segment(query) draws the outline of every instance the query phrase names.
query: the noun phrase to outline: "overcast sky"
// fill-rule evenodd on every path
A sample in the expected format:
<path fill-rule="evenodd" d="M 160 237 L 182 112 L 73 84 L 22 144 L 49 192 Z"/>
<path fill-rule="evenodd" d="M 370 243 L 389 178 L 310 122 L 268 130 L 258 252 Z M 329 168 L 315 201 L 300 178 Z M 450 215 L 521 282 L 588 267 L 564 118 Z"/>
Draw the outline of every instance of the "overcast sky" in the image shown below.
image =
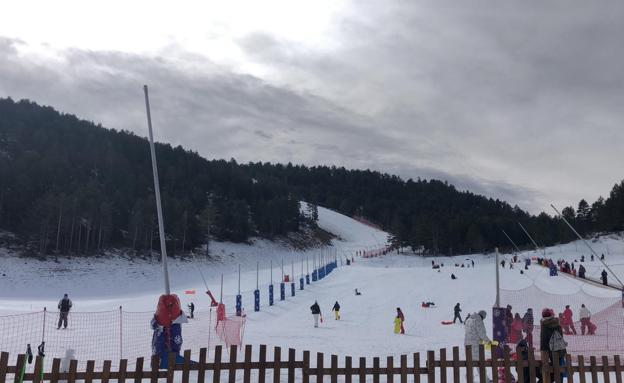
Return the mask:
<path fill-rule="evenodd" d="M 544 210 L 550 213 L 549 204 L 574 205 L 583 197 L 591 203 L 600 195 L 607 196 L 613 185 L 624 177 L 624 1 L 355 1 L 331 0 L 297 1 L 109 1 L 76 1 L 5 1 L 0 12 L 0 97 L 26 98 L 110 127 L 147 136 L 142 84 L 149 84 L 156 139 L 192 149 L 209 158 L 333 165 L 381 170 L 409 178 L 436 178 L 446 180 L 463 189 L 508 201 L 534 213 Z"/>

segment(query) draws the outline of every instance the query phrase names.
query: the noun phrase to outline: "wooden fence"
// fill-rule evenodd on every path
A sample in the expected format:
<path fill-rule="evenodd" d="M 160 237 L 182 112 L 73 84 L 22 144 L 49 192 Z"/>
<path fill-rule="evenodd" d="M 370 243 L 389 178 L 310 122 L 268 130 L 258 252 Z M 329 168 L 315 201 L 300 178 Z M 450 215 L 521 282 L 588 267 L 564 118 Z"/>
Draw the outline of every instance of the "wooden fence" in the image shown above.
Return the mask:
<path fill-rule="evenodd" d="M 622 383 L 622 369 L 619 356 L 597 358 L 591 355 L 588 365 L 582 355 L 574 359 L 568 354 L 564 367 L 548 365 L 548 354 L 543 352 L 536 357 L 533 353 L 529 353 L 527 360 L 511 360 L 509 348 L 502 350 L 500 359 L 486 359 L 484 348 L 480 347 L 478 360 L 472 360 L 470 347 L 466 347 L 465 360 L 460 359 L 460 348 L 454 347 L 449 356 L 444 348 L 436 355 L 434 351 L 428 351 L 421 362 L 421 354 L 402 355 L 396 360 L 391 356 L 387 357 L 383 366 L 379 357 L 369 358 L 359 358 L 358 365 L 354 365 L 354 358 L 347 356 L 341 364 L 337 355 L 328 356 L 329 365 L 325 365 L 325 354 L 317 353 L 314 362 L 309 351 L 303 351 L 301 359 L 297 359 L 297 352 L 290 348 L 284 356 L 280 347 L 274 347 L 272 360 L 267 360 L 267 346 L 259 346 L 257 358 L 253 358 L 252 346 L 246 345 L 242 356 L 234 345 L 226 356 L 221 346 L 215 347 L 212 363 L 207 361 L 207 349 L 201 348 L 198 361 L 191 361 L 191 350 L 184 351 L 184 362 L 175 364 L 173 353 L 169 359 L 169 369 L 158 370 L 158 358 L 152 358 L 150 366 L 146 366 L 143 358 L 138 358 L 133 369 L 128 371 L 128 360 L 122 359 L 115 371 L 111 371 L 111 361 L 104 361 L 102 370 L 94 371 L 95 361 L 87 361 L 85 371 L 77 371 L 78 361 L 70 361 L 68 372 L 60 372 L 61 359 L 54 359 L 50 371 L 42 371 L 43 361 L 38 357 L 23 378 L 23 382 L 94 382 L 169 382 L 196 382 L 233 383 L 239 381 L 246 383 L 287 382 L 354 382 L 409 382 L 465 382 L 470 383 L 485 382 L 490 378 L 495 382 L 512 382 L 512 374 L 519 383 L 526 381 L 534 382 L 541 377 L 542 382 L 548 383 L 552 381 L 561 382 L 563 372 L 567 375 L 567 382 Z M 0 353 L 0 382 L 20 382 L 20 372 L 26 362 L 23 354 L 18 356 L 16 365 L 8 365 L 9 353 Z M 491 353 L 495 355 L 498 350 L 494 348 Z"/>

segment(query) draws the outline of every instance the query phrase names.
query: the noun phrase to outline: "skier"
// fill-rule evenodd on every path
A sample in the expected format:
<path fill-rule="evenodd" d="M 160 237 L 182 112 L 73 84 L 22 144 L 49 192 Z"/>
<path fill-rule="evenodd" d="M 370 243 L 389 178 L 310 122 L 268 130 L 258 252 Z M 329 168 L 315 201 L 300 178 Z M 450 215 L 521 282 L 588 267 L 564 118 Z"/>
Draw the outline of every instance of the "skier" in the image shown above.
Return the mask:
<path fill-rule="evenodd" d="M 399 307 L 397 307 L 397 314 L 394 320 L 394 333 L 396 334 L 400 333 L 401 334 L 405 334 L 404 326 L 404 322 L 405 320 L 404 315 Z"/>
<path fill-rule="evenodd" d="M 584 255 L 582 255 L 580 261 L 581 262 L 585 262 L 585 258 Z"/>
<path fill-rule="evenodd" d="M 606 269 L 605 271 L 604 268 L 601 274 L 602 284 L 606 286 L 608 286 L 607 277 L 608 273 L 607 275 Z"/>
<path fill-rule="evenodd" d="M 334 310 L 335 316 L 335 320 L 340 320 L 340 315 L 339 310 L 340 312 L 340 306 L 338 302 L 336 301 L 332 309 L 333 312 Z"/>
<path fill-rule="evenodd" d="M 194 314 L 195 306 L 193 302 L 190 302 L 188 305 L 190 315 L 189 318 L 192 319 L 194 318 Z"/>
<path fill-rule="evenodd" d="M 463 324 L 463 322 L 460 313 L 462 311 L 460 307 L 460 303 L 457 303 L 454 307 L 454 316 L 453 323 L 456 323 L 456 320 L 459 319 L 460 323 Z"/>
<path fill-rule="evenodd" d="M 60 311 L 58 324 L 57 329 L 60 329 L 62 324 L 65 330 L 68 325 L 68 314 L 72 307 L 72 301 L 68 298 L 68 294 L 65 293 L 63 298 L 59 301 L 58 306 L 59 311 Z"/>
<path fill-rule="evenodd" d="M 569 305 L 566 305 L 563 314 L 564 324 L 571 330 L 571 334 L 575 335 L 577 334 L 573 321 L 573 313 Z M 566 332 L 566 335 L 570 335 L 569 330 L 567 334 Z"/>
<path fill-rule="evenodd" d="M 594 260 L 594 256 L 592 253 L 591 258 L 592 263 Z"/>
<path fill-rule="evenodd" d="M 502 260 L 500 263 L 502 268 L 504 269 L 505 265 L 505 260 Z"/>
<path fill-rule="evenodd" d="M 511 323 L 510 334 L 509 339 L 511 344 L 516 344 L 522 339 L 523 323 L 522 318 L 521 318 L 519 313 L 516 313 L 513 320 L 512 325 Z"/>
<path fill-rule="evenodd" d="M 530 348 L 533 348 L 533 337 L 532 333 L 534 328 L 534 319 L 533 312 L 532 308 L 528 308 L 526 313 L 524 315 L 522 320 L 523 322 L 523 330 L 525 331 L 526 335 L 526 340 Z"/>
<path fill-rule="evenodd" d="M 565 359 L 567 343 L 564 341 L 562 329 L 558 319 L 556 318 L 552 309 L 546 308 L 542 310 L 542 316 L 540 332 L 540 350 L 548 352 L 551 364 L 556 363 L 560 366 L 562 366 Z M 558 352 L 558 360 L 554 361 L 554 352 Z M 554 377 L 551 373 L 551 381 L 555 381 Z"/>
<path fill-rule="evenodd" d="M 591 322 L 591 313 L 589 309 L 583 304 L 582 304 L 579 312 L 581 324 L 581 334 L 585 336 L 586 328 L 588 335 L 595 335 L 596 325 Z"/>
<path fill-rule="evenodd" d="M 602 253 L 600 259 L 601 260 L 603 260 L 603 262 L 605 258 L 604 253 Z"/>
<path fill-rule="evenodd" d="M 356 287 L 355 291 L 355 295 L 357 296 L 361 295 L 361 291 L 360 293 Z"/>
<path fill-rule="evenodd" d="M 477 313 L 470 314 L 465 321 L 465 346 L 471 346 L 472 357 L 474 361 L 479 359 L 479 345 L 482 343 L 490 343 L 490 340 L 487 336 L 484 321 L 487 315 L 486 311 L 481 310 Z"/>
<path fill-rule="evenodd" d="M 451 277 L 452 280 L 458 279 L 457 278 L 452 272 Z"/>
<path fill-rule="evenodd" d="M 579 278 L 585 279 L 585 276 L 586 270 L 584 266 L 584 265 L 580 264 L 582 265 L 579 266 L 578 273 Z"/>
<path fill-rule="evenodd" d="M 319 318 L 321 315 L 321 310 L 316 300 L 315 302 L 311 307 L 310 305 L 311 312 L 313 316 L 314 320 L 314 327 L 317 328 L 318 326 Z"/>

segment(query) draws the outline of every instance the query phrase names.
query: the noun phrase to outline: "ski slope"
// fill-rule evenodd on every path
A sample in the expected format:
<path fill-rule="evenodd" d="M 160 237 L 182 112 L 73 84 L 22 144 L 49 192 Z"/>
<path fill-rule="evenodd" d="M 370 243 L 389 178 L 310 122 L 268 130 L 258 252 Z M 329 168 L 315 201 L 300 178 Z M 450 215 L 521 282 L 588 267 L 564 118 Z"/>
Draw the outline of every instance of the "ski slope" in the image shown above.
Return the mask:
<path fill-rule="evenodd" d="M 275 306 L 269 307 L 267 303 L 267 287 L 270 282 L 269 262 L 273 262 L 273 280 L 276 285 L 281 278 L 281 260 L 284 259 L 286 274 L 306 272 L 306 256 L 311 270 L 311 257 L 334 251 L 339 255 L 351 255 L 354 251 L 384 245 L 387 239 L 387 234 L 326 209 L 319 208 L 319 225 L 338 236 L 329 248 L 298 252 L 264 241 L 256 241 L 252 245 L 214 244 L 218 256 L 211 260 L 181 261 L 172 260 L 170 268 L 173 291 L 181 296 L 183 307 L 192 299 L 200 313 L 208 308 L 208 299 L 202 292 L 205 288 L 198 269 L 202 270 L 208 285 L 218 299 L 220 276 L 224 275 L 223 300 L 231 312 L 238 289 L 237 269 L 241 265 L 241 292 L 247 319 L 244 342 L 248 344 L 263 344 L 331 354 L 358 356 L 388 356 L 463 345 L 464 330 L 462 325 L 441 325 L 440 321 L 452 319 L 454 304 L 461 303 L 464 318 L 470 312 L 486 310 L 490 316 L 495 297 L 495 264 L 493 255 L 478 254 L 463 256 L 434 258 L 436 262 L 445 264 L 439 271 L 431 268 L 431 258 L 406 255 L 390 255 L 378 258 L 356 260 L 351 266 L 341 266 L 324 279 L 296 292 L 296 296 L 280 302 L 277 292 Z M 118 255 L 112 259 L 62 260 L 58 263 L 26 260 L 2 254 L 2 272 L 8 275 L 0 279 L 0 314 L 39 310 L 42 306 L 54 307 L 63 292 L 68 292 L 73 300 L 76 311 L 101 311 L 117 309 L 121 304 L 125 310 L 151 312 L 163 288 L 158 262 L 130 261 Z M 518 268 L 501 270 L 501 287 L 509 290 L 525 288 L 533 284 L 551 293 L 568 294 L 583 290 L 592 295 L 618 298 L 620 293 L 564 277 L 549 277 L 546 269 L 534 265 L 522 275 Z M 599 253 L 605 252 L 608 262 L 615 264 L 624 263 L 622 240 L 618 237 L 606 237 L 594 243 Z M 574 243 L 545 250 L 555 258 L 578 257 Z M 401 307 L 406 317 L 406 335 L 393 334 L 393 320 L 397 307 Z M 314 328 L 309 306 L 316 300 L 320 303 L 325 322 L 318 328 Z M 256 287 L 256 262 L 260 262 L 259 287 L 261 294 L 261 312 L 253 312 L 253 291 Z M 342 320 L 336 322 L 330 310 L 336 300 L 340 303 Z M 144 332 L 138 327 L 134 336 L 141 339 L 152 337 L 146 322 Z M 419 306 L 422 301 L 434 301 L 437 308 L 424 309 Z M 455 263 L 468 263 L 475 260 L 475 268 L 454 267 Z M 197 289 L 198 295 L 183 295 L 185 289 Z M 194 337 L 194 330 L 187 326 L 186 337 Z M 491 318 L 487 317 L 488 332 L 491 337 Z M 355 287 L 363 293 L 355 297 Z M 196 344 L 198 339 L 193 339 L 186 344 Z M 6 334 L 0 332 L 0 344 Z M 450 280 L 453 272 L 459 279 Z M 532 256 L 531 251 L 520 256 Z"/>

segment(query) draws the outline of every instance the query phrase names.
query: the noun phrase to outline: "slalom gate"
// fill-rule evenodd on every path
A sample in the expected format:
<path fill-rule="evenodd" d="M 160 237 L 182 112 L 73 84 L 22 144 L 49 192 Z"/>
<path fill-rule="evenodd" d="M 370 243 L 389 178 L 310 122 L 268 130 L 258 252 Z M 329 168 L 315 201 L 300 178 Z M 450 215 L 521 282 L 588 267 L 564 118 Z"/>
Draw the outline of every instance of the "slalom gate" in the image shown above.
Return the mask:
<path fill-rule="evenodd" d="M 152 354 L 152 330 L 149 325 L 154 312 L 132 312 L 120 310 L 100 312 L 70 312 L 68 320 L 69 324 L 67 329 L 57 329 L 59 313 L 46 310 L 32 313 L 0 316 L 1 350 L 7 352 L 14 358 L 26 352 L 27 344 L 31 344 L 32 352 L 36 357 L 38 345 L 45 341 L 45 362 L 46 366 L 54 358 L 64 358 L 68 349 L 74 350 L 74 359 L 78 360 L 82 368 L 86 360 L 96 360 L 96 366 L 100 366 L 104 360 L 116 361 L 126 358 L 131 362 L 142 356 L 149 360 Z M 208 311 L 196 312 L 193 319 L 182 325 L 183 349 L 199 350 L 201 348 L 211 349 L 218 344 L 226 347 L 242 345 L 246 320 L 245 316 L 228 315 L 225 320 L 218 321 L 215 309 Z"/>
<path fill-rule="evenodd" d="M 554 310 L 556 316 L 563 312 L 567 304 L 573 312 L 573 325 L 568 327 L 571 333 L 574 326 L 577 334 L 564 334 L 565 340 L 568 344 L 567 351 L 572 354 L 581 354 L 588 355 L 592 353 L 608 354 L 612 355 L 624 352 L 624 311 L 622 298 L 619 292 L 606 290 L 604 296 L 598 296 L 592 295 L 581 289 L 575 293 L 569 294 L 556 294 L 543 290 L 534 284 L 526 288 L 518 290 L 500 290 L 501 308 L 511 304 L 513 314 L 519 313 L 522 318 L 528 308 L 532 308 L 534 317 L 533 343 L 535 348 L 539 350 L 540 342 L 540 323 L 542 308 L 550 308 Z M 579 313 L 582 303 L 591 311 L 591 322 L 597 327 L 594 335 L 588 335 L 587 328 L 583 336 Z"/>

